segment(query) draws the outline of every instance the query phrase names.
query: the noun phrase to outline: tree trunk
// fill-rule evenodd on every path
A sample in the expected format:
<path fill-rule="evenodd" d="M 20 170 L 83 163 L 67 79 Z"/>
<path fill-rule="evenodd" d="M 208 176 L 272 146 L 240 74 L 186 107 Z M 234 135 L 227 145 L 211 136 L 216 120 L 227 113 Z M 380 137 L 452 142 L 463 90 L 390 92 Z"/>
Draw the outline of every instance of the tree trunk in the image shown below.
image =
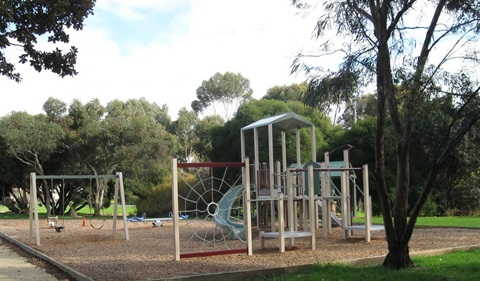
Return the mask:
<path fill-rule="evenodd" d="M 4 200 L 0 201 L 0 205 L 4 205 L 6 207 L 12 212 L 18 214 L 19 214 L 23 211 L 18 208 L 15 201 L 9 198 L 5 198 Z"/>
<path fill-rule="evenodd" d="M 96 185 L 95 195 L 94 210 L 94 216 L 100 216 L 101 214 L 101 210 L 104 205 L 104 197 L 105 185 L 103 180 L 96 179 L 95 181 Z"/>
<path fill-rule="evenodd" d="M 386 237 L 389 251 L 384 261 L 384 266 L 388 268 L 405 268 L 412 267 L 413 263 L 409 255 L 408 243 L 408 239 L 404 239 L 404 232 L 407 223 L 406 216 L 406 210 L 408 198 L 409 176 L 408 154 L 409 144 L 409 129 L 403 127 L 396 100 L 396 93 L 393 81 L 388 41 L 391 35 L 387 27 L 387 9 L 375 9 L 378 13 L 373 15 L 373 19 L 376 35 L 378 39 L 378 50 L 376 71 L 377 79 L 377 122 L 375 151 L 376 157 L 376 162 L 375 175 L 384 221 Z M 385 123 L 387 112 L 390 118 L 395 136 L 397 159 L 397 182 L 395 198 L 395 202 L 390 202 L 389 192 L 385 178 L 385 142 L 384 138 L 385 134 Z"/>
<path fill-rule="evenodd" d="M 404 246 L 397 245 L 393 245 L 393 247 L 389 247 L 389 251 L 385 259 L 383 264 L 386 268 L 395 269 L 401 269 L 413 267 L 413 262 L 410 257 L 408 244 Z"/>
<path fill-rule="evenodd" d="M 74 204 L 71 200 L 69 203 L 69 215 L 72 217 L 77 217 L 77 213 L 75 207 L 74 208 Z"/>

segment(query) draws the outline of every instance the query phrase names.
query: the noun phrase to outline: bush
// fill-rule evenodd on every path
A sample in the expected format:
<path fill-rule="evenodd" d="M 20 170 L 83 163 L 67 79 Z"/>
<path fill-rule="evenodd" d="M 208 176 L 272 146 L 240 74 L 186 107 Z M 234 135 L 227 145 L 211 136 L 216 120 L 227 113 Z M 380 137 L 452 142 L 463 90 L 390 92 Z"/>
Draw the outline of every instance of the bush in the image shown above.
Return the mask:
<path fill-rule="evenodd" d="M 144 213 L 149 217 L 157 217 L 168 216 L 168 215 L 172 208 L 172 200 L 171 177 L 164 180 L 161 184 L 153 186 L 144 193 L 140 199 L 139 197 L 136 201 L 138 216 Z"/>
<path fill-rule="evenodd" d="M 172 209 L 172 176 L 167 176 L 169 177 L 164 178 L 163 182 L 158 185 L 153 186 L 144 193 L 142 197 L 137 199 L 136 202 L 137 211 L 139 216 L 145 213 L 149 217 L 168 217 Z M 183 181 L 179 181 L 178 186 L 179 190 L 179 194 L 181 194 L 189 191 L 190 189 L 189 185 Z M 192 176 L 187 176 L 188 181 L 191 183 L 195 177 Z M 180 209 L 183 206 L 179 206 Z"/>
<path fill-rule="evenodd" d="M 419 216 L 424 217 L 429 217 L 436 216 L 438 215 L 437 206 L 437 205 L 430 195 L 427 200 L 421 210 Z"/>

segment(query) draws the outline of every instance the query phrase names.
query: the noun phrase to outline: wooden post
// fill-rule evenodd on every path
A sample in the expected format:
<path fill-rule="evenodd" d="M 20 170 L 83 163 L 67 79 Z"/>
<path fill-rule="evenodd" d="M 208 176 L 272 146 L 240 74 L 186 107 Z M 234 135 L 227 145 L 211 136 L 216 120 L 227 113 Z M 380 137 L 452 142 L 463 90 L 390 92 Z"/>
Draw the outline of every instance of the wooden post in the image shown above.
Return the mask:
<path fill-rule="evenodd" d="M 119 184 L 120 193 L 120 197 L 122 208 L 122 217 L 123 219 L 125 240 L 129 240 L 128 224 L 127 219 L 125 196 L 124 188 L 123 173 L 118 171 L 117 176 Z"/>
<path fill-rule="evenodd" d="M 178 210 L 179 212 L 178 201 L 178 182 L 177 159 L 173 157 L 172 162 L 172 208 L 173 216 L 174 238 L 174 257 L 176 261 L 180 261 L 180 253 L 179 220 L 179 215 Z"/>
<path fill-rule="evenodd" d="M 351 202 L 350 181 L 350 171 L 346 171 L 345 173 L 346 177 L 345 185 L 346 185 L 345 191 L 346 191 L 345 195 L 347 204 L 346 207 L 346 216 L 343 218 L 342 216 L 342 220 L 344 219 L 346 223 L 345 225 L 350 226 L 351 224 Z M 349 156 L 348 149 L 344 149 L 343 152 L 344 164 L 344 168 L 350 168 Z M 353 235 L 353 230 L 350 230 L 348 233 L 349 237 Z"/>
<path fill-rule="evenodd" d="M 287 169 L 286 174 L 286 181 L 288 201 L 287 204 L 287 211 L 288 217 L 287 222 L 289 229 L 289 231 L 294 231 L 296 230 L 295 225 L 295 221 L 294 216 L 296 216 L 296 212 L 294 210 L 293 194 L 292 177 L 291 169 Z M 290 245 L 294 245 L 294 239 L 293 236 L 290 240 Z"/>
<path fill-rule="evenodd" d="M 36 244 L 38 246 L 40 246 L 40 240 L 39 225 L 38 212 L 37 193 L 36 178 L 36 174 L 34 173 L 30 173 L 30 184 L 29 217 L 29 237 L 30 243 L 31 243 L 33 232 L 33 228 L 35 228 Z"/>
<path fill-rule="evenodd" d="M 348 216 L 347 212 L 348 212 L 347 206 L 347 202 L 348 200 L 346 194 L 347 194 L 346 190 L 347 172 L 342 170 L 341 175 L 341 210 L 342 218 L 343 238 L 347 240 L 348 235 L 348 231 L 344 229 L 348 226 L 347 221 L 348 221 L 347 216 Z"/>
<path fill-rule="evenodd" d="M 244 213 L 245 219 L 245 227 L 247 242 L 247 247 L 248 255 L 253 255 L 252 232 L 251 210 L 250 193 L 250 177 L 249 158 L 245 156 L 244 161 L 244 201 L 245 215 Z"/>
<path fill-rule="evenodd" d="M 276 174 L 274 186 L 275 184 L 278 189 L 283 186 L 282 183 L 281 166 L 281 165 L 280 161 L 276 161 L 275 164 L 275 174 Z M 279 191 L 280 193 L 280 190 Z"/>
<path fill-rule="evenodd" d="M 371 239 L 371 231 L 372 219 L 371 202 L 371 198 L 369 194 L 369 184 L 368 169 L 368 165 L 364 164 L 362 168 L 363 177 L 363 181 L 364 203 L 365 225 L 365 241 L 370 243 Z"/>
<path fill-rule="evenodd" d="M 312 125 L 311 130 L 311 138 L 312 146 L 311 150 L 312 156 L 312 161 L 314 162 L 318 161 L 316 159 L 316 140 L 315 129 L 315 125 Z"/>
<path fill-rule="evenodd" d="M 256 194 L 257 198 L 260 195 L 259 190 L 260 186 L 259 182 L 260 180 L 258 177 L 258 172 L 260 168 L 259 158 L 259 154 L 258 145 L 259 147 L 258 140 L 258 129 L 256 126 L 253 130 L 254 134 L 254 181 L 256 188 L 257 193 Z M 256 201 L 257 219 L 257 229 L 260 229 L 261 222 L 261 218 L 260 205 L 259 201 Z"/>
<path fill-rule="evenodd" d="M 327 239 L 328 235 L 330 231 L 331 223 L 329 219 L 330 217 L 329 211 L 330 207 L 329 201 L 327 198 L 328 195 L 329 197 L 330 189 L 327 183 L 327 172 L 323 171 L 321 173 L 321 183 L 322 205 L 322 235 L 323 239 Z M 327 164 L 323 161 L 320 165 L 321 169 L 325 169 Z"/>
<path fill-rule="evenodd" d="M 316 247 L 315 243 L 316 239 L 316 234 L 315 236 L 316 230 L 315 223 L 316 217 L 314 214 L 315 195 L 314 192 L 314 182 L 313 165 L 309 165 L 308 168 L 309 187 L 308 185 L 309 191 L 309 230 L 311 233 L 311 246 L 314 251 Z"/>
<path fill-rule="evenodd" d="M 278 212 L 279 230 L 280 250 L 281 253 L 285 252 L 285 238 L 284 219 L 283 211 L 284 209 L 284 198 L 283 193 L 279 193 L 278 196 Z"/>
<path fill-rule="evenodd" d="M 282 146 L 282 172 L 286 172 L 287 170 L 287 164 L 286 147 L 286 133 L 283 129 L 281 132 Z"/>
<path fill-rule="evenodd" d="M 274 182 L 274 165 L 273 144 L 273 126 L 272 124 L 268 124 L 268 136 L 269 158 L 269 163 L 268 167 L 269 173 L 270 195 L 270 209 L 271 219 L 270 217 L 271 225 L 271 231 L 275 231 L 275 203 Z"/>
<path fill-rule="evenodd" d="M 114 198 L 113 215 L 112 219 L 113 217 L 112 225 L 113 223 L 112 230 L 112 237 L 115 238 L 116 232 L 116 227 L 118 208 L 118 201 L 120 184 L 119 183 L 118 172 L 117 175 L 115 179 Z"/>

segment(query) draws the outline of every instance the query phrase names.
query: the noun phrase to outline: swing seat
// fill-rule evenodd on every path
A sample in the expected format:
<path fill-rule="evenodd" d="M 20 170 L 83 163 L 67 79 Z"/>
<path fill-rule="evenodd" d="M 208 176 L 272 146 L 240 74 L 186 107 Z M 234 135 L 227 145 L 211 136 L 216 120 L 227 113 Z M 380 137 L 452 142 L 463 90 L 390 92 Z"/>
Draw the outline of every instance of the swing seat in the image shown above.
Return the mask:
<path fill-rule="evenodd" d="M 54 229 L 55 227 L 55 231 L 59 233 L 63 231 L 64 230 L 64 226 L 55 226 Z"/>
<path fill-rule="evenodd" d="M 53 228 L 54 227 L 56 226 L 58 219 L 58 217 L 56 216 L 52 217 L 48 217 L 47 220 L 49 226 Z"/>

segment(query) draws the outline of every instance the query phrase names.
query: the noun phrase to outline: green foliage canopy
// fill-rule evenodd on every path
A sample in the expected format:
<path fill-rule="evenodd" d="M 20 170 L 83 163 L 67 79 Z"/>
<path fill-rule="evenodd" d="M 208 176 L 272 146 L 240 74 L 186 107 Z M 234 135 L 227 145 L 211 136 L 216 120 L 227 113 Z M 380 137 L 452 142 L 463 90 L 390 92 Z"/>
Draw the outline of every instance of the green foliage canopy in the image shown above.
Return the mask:
<path fill-rule="evenodd" d="M 29 0 L 6 0 L 0 2 L 0 74 L 18 82 L 22 81 L 21 76 L 16 70 L 15 65 L 5 53 L 7 48 L 21 48 L 22 52 L 19 57 L 19 63 L 29 63 L 36 71 L 49 70 L 63 77 L 68 75 L 72 76 L 78 74 L 74 67 L 78 50 L 73 45 L 66 53 L 57 47 L 51 51 L 43 51 L 37 46 L 38 40 L 44 40 L 44 35 L 49 43 L 69 43 L 69 36 L 66 29 L 82 30 L 85 19 L 92 14 L 95 0 L 59 0 L 51 1 Z"/>
<path fill-rule="evenodd" d="M 208 80 L 203 81 L 201 85 L 197 90 L 197 99 L 193 101 L 191 105 L 193 110 L 198 114 L 210 107 L 213 108 L 213 115 L 219 115 L 223 114 L 225 120 L 229 120 L 232 113 L 236 111 L 239 106 L 243 103 L 249 101 L 252 97 L 253 90 L 250 87 L 250 81 L 239 73 L 225 72 L 224 74 L 221 73 L 217 73 Z"/>

